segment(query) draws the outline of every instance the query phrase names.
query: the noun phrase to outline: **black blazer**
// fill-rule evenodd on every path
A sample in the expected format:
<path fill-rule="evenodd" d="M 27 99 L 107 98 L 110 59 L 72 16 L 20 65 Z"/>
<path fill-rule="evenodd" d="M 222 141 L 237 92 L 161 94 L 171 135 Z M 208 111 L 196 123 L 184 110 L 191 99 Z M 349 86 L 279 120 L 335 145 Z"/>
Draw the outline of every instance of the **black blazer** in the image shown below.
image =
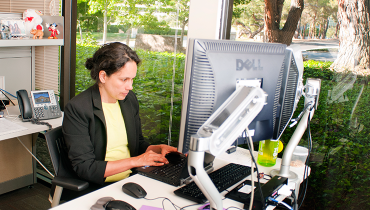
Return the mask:
<path fill-rule="evenodd" d="M 104 177 L 107 161 L 105 161 L 107 138 L 105 121 L 99 89 L 97 85 L 92 86 L 69 101 L 66 106 L 64 112 L 64 117 L 62 126 L 68 157 L 71 162 L 73 169 L 79 177 L 93 183 L 104 184 L 105 179 Z M 131 90 L 124 100 L 119 100 L 119 102 L 127 131 L 128 145 L 130 151 L 131 157 L 137 156 L 145 152 L 149 144 L 144 139 L 142 134 L 140 117 L 139 116 L 139 104 L 135 94 Z"/>

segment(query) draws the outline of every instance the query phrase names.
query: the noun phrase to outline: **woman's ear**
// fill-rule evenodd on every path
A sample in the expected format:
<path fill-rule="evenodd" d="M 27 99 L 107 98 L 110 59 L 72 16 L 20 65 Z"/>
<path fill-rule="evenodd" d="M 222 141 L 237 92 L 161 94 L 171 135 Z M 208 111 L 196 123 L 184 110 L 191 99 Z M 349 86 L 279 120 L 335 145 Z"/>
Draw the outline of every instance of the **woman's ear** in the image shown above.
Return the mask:
<path fill-rule="evenodd" d="M 99 78 L 100 82 L 104 84 L 106 80 L 107 75 L 105 71 L 104 70 L 100 70 L 99 74 Z"/>

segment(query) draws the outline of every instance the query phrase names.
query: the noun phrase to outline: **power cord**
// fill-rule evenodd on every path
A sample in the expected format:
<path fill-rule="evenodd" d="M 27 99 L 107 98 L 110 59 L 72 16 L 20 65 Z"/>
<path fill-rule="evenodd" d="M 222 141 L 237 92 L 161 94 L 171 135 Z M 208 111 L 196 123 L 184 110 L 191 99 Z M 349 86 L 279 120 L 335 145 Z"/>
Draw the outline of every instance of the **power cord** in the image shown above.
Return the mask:
<path fill-rule="evenodd" d="M 294 209 L 292 207 L 285 203 L 286 202 L 276 200 L 271 197 L 268 197 L 268 200 L 274 202 L 278 204 L 282 204 L 283 205 L 287 208 L 291 210 Z"/>
<path fill-rule="evenodd" d="M 293 189 L 291 189 L 292 193 L 293 201 L 293 203 L 292 207 L 293 205 L 293 210 L 297 210 L 295 208 L 296 204 L 298 201 L 295 194 L 295 190 Z"/>
<path fill-rule="evenodd" d="M 307 190 L 308 184 L 308 172 L 309 158 L 311 153 L 312 147 L 312 138 L 310 128 L 310 116 L 311 112 L 309 112 L 307 123 L 307 127 L 308 145 L 308 154 L 305 165 L 304 175 L 303 179 L 305 183 L 304 188 L 302 191 L 304 192 L 301 202 L 299 205 L 298 209 L 301 207 L 304 201 Z M 297 200 L 297 204 L 299 199 L 300 201 L 301 197 L 301 192 L 300 195 Z"/>
<path fill-rule="evenodd" d="M 48 173 L 54 178 L 54 175 L 43 165 L 31 151 L 26 147 L 20 139 L 21 138 L 17 137 L 18 140 L 22 145 L 35 160 L 44 168 L 47 172 Z"/>
<path fill-rule="evenodd" d="M 252 139 L 249 134 L 248 137 L 249 137 L 249 141 L 246 141 L 248 146 L 251 157 L 255 166 L 256 166 L 257 174 L 259 174 L 259 172 L 257 164 L 254 158 L 253 153 L 251 149 L 252 147 L 253 149 L 253 143 Z M 260 177 L 258 176 L 257 175 L 258 181 L 258 185 L 260 193 L 262 204 L 265 210 L 266 206 L 264 201 L 264 197 L 263 195 L 260 181 Z M 252 182 L 253 189 L 252 187 L 251 191 L 252 190 L 251 192 L 254 192 L 254 183 Z M 248 128 L 243 132 L 245 136 L 246 132 L 246 131 Z M 250 201 L 253 202 L 252 197 L 252 195 Z M 253 176 L 253 171 L 251 172 L 252 174 Z M 246 139 L 246 136 L 245 137 Z"/>
<path fill-rule="evenodd" d="M 170 199 L 166 197 L 162 197 L 152 198 L 153 199 L 145 198 L 145 197 L 143 198 L 150 201 L 160 199 L 164 199 L 162 201 L 162 205 L 163 209 L 165 209 L 164 205 L 164 201 L 167 200 L 173 205 L 176 210 L 178 209 L 176 208 L 180 208 L 180 207 L 173 203 Z"/>
<path fill-rule="evenodd" d="M 186 205 L 188 206 L 181 207 L 173 203 L 169 198 L 165 197 L 159 197 L 151 199 L 143 197 L 145 198 L 143 199 L 150 200 L 148 201 L 152 200 L 163 199 L 162 202 L 162 208 L 165 209 L 164 203 L 166 200 L 170 202 L 175 209 L 178 210 L 176 209 L 182 210 L 186 208 L 198 205 L 201 205 L 197 203 L 196 204 Z"/>
<path fill-rule="evenodd" d="M 14 102 L 4 93 L 7 93 L 12 96 L 16 98 L 18 98 L 8 92 L 0 88 L 0 90 L 7 99 L 15 106 Z"/>
<path fill-rule="evenodd" d="M 248 136 L 248 140 L 247 142 L 250 153 L 252 158 L 250 159 L 252 160 L 251 165 L 251 193 L 249 206 L 249 210 L 252 210 L 254 199 L 254 165 L 256 165 L 257 166 L 253 160 L 253 156 L 252 151 L 254 151 L 253 142 L 249 133 L 249 129 L 247 128 L 243 131 L 245 131 L 246 136 Z M 259 180 L 259 175 L 258 178 Z"/>

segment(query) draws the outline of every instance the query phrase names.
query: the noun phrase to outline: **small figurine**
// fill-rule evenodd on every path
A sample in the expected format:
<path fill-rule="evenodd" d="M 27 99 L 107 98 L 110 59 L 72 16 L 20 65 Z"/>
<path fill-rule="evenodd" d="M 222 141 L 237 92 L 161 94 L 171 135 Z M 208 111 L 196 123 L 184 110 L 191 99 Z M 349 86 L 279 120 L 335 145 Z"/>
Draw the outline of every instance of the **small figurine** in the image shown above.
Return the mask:
<path fill-rule="evenodd" d="M 1 28 L 1 38 L 4 39 L 11 39 L 11 34 L 9 26 L 5 25 L 2 25 Z"/>
<path fill-rule="evenodd" d="M 55 28 L 58 26 L 56 23 L 50 24 L 46 23 L 46 27 L 47 26 L 49 31 L 51 31 L 51 35 L 47 38 L 50 39 L 59 39 L 55 36 L 58 35 L 60 34 L 58 33 L 60 33 L 58 29 Z"/>
<path fill-rule="evenodd" d="M 36 28 L 37 29 L 33 29 L 31 30 L 31 34 L 33 34 L 33 39 L 38 39 L 36 38 L 41 39 L 42 39 L 44 34 L 43 29 L 44 28 L 40 25 L 37 25 Z"/>

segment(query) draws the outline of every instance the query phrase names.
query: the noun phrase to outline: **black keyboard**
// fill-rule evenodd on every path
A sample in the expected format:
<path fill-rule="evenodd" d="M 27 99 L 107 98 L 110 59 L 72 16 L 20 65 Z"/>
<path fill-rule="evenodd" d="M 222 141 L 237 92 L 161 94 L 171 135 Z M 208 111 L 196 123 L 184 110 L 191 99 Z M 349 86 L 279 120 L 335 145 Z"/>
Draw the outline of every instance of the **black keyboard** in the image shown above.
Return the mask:
<path fill-rule="evenodd" d="M 247 166 L 240 165 L 238 164 L 231 163 L 209 174 L 210 178 L 218 190 L 220 192 L 221 192 L 227 189 L 251 174 L 251 167 Z M 176 190 L 174 192 L 176 195 L 195 202 L 200 203 L 206 203 L 207 199 L 202 192 L 198 187 L 194 181 L 187 185 Z"/>
<path fill-rule="evenodd" d="M 187 162 L 185 156 L 181 158 L 181 159 L 178 163 L 174 164 L 170 163 L 171 164 L 166 164 L 160 167 L 158 167 L 151 171 L 154 177 L 155 176 L 161 177 L 164 180 L 172 180 L 174 183 L 178 181 L 181 173 L 184 167 L 186 167 Z M 181 184 L 177 184 L 178 187 Z"/>

